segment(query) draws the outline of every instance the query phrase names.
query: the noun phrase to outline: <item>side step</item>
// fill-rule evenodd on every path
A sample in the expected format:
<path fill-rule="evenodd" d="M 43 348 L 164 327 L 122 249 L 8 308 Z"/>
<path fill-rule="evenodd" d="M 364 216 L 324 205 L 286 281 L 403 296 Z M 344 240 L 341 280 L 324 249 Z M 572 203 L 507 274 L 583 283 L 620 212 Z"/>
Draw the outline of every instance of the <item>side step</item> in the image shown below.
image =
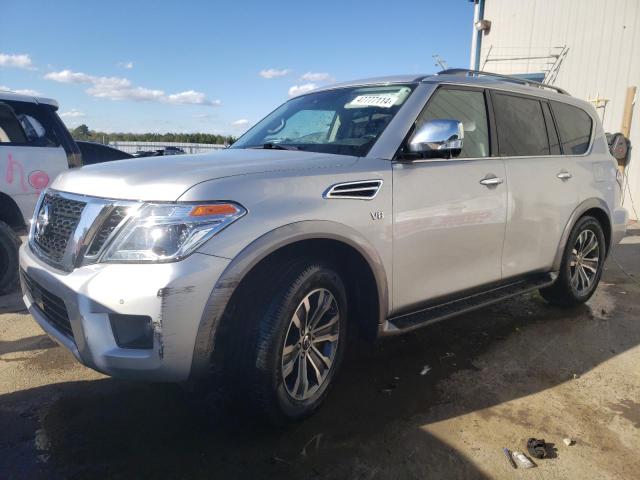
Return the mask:
<path fill-rule="evenodd" d="M 382 325 L 379 332 L 380 336 L 402 333 L 409 331 L 467 312 L 534 290 L 550 285 L 555 281 L 556 274 L 551 273 L 537 274 L 503 285 L 457 299 L 438 304 L 413 312 L 390 318 Z"/>

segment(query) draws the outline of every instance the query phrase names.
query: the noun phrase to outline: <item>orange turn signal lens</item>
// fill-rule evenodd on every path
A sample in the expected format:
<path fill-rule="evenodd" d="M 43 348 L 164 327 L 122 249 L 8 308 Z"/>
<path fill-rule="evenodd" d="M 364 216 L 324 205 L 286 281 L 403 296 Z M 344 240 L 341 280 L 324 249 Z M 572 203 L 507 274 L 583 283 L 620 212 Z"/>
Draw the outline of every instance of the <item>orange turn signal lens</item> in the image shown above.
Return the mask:
<path fill-rule="evenodd" d="M 220 203 L 222 204 L 201 205 L 195 206 L 190 213 L 190 216 L 195 217 L 203 216 L 220 215 L 227 215 L 236 214 L 240 211 L 235 205 L 228 203 Z"/>

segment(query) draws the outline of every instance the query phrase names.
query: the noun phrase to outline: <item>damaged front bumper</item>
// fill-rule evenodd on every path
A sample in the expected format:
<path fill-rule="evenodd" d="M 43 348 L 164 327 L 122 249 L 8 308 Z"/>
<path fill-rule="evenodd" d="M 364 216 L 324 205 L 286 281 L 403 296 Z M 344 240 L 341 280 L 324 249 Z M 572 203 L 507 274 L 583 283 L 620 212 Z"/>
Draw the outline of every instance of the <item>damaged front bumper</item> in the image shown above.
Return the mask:
<path fill-rule="evenodd" d="M 108 375 L 139 380 L 170 381 L 185 381 L 190 375 L 195 341 L 206 304 L 219 277 L 229 263 L 228 259 L 196 253 L 179 262 L 159 264 L 97 264 L 81 267 L 69 273 L 57 270 L 42 262 L 25 243 L 20 250 L 20 263 L 24 301 L 31 314 L 48 335 L 70 351 L 83 364 Z M 121 339 L 114 330 L 114 318 L 126 326 L 127 318 L 147 317 L 150 339 L 145 348 L 123 348 Z"/>

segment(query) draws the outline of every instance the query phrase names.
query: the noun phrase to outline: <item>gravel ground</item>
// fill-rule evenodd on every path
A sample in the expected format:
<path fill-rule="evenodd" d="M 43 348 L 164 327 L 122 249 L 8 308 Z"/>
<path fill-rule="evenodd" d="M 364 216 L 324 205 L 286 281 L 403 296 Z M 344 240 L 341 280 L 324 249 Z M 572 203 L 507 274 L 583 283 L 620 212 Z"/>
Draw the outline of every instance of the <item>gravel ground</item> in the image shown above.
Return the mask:
<path fill-rule="evenodd" d="M 363 479 L 456 478 L 638 478 L 640 431 L 640 230 L 632 230 L 608 261 L 602 284 L 589 304 L 569 311 L 551 307 L 535 294 L 511 300 L 404 336 L 371 345 L 357 342 L 351 345 L 339 381 L 325 405 L 315 417 L 282 431 L 266 427 L 235 408 L 222 387 L 191 391 L 176 385 L 132 383 L 111 379 L 79 365 L 71 355 L 47 338 L 24 309 L 19 293 L 0 298 L 0 478 L 291 478 Z M 502 447 L 524 450 L 527 437 L 539 437 L 555 445 L 555 457 L 537 461 L 537 468 L 513 470 L 504 457 Z M 563 437 L 575 438 L 575 445 L 565 446 Z"/>

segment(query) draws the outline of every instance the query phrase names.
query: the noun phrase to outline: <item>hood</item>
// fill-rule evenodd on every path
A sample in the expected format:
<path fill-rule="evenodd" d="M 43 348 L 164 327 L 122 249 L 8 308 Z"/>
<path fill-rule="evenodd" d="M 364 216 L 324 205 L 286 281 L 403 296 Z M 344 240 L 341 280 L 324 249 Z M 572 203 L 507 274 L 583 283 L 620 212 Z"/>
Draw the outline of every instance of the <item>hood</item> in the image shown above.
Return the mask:
<path fill-rule="evenodd" d="M 223 151 L 194 155 L 177 155 L 128 159 L 87 166 L 65 172 L 57 177 L 52 185 L 53 189 L 66 192 L 107 198 L 152 201 L 175 201 L 188 189 L 201 182 L 226 177 L 268 172 L 340 166 L 355 163 L 356 157 L 298 151 L 247 149 L 228 149 Z"/>

